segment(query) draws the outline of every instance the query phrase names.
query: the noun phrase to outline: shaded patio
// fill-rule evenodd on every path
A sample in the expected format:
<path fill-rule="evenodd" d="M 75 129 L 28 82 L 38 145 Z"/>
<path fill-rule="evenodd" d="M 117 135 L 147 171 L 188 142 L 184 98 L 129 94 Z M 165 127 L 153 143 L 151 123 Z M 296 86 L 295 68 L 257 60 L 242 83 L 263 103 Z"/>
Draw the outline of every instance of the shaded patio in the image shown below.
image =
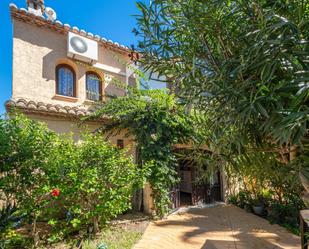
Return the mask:
<path fill-rule="evenodd" d="M 140 242 L 133 249 L 188 249 L 186 248 L 199 249 L 281 249 L 285 248 L 292 249 L 300 248 L 300 238 L 287 231 L 286 229 L 278 225 L 272 225 L 266 220 L 243 210 L 237 207 L 230 205 L 216 205 L 216 206 L 200 208 L 192 208 L 185 212 L 179 212 L 170 216 L 165 220 L 151 223 L 146 230 Z"/>

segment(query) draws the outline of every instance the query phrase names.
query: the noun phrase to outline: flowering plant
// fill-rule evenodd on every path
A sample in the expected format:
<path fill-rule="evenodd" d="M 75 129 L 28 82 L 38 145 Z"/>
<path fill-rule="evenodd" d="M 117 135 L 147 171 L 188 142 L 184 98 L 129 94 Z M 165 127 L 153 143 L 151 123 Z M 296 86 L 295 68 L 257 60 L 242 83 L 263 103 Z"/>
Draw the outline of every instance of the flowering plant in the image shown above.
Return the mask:
<path fill-rule="evenodd" d="M 56 188 L 51 191 L 51 195 L 54 197 L 58 197 L 60 194 L 60 190 Z"/>

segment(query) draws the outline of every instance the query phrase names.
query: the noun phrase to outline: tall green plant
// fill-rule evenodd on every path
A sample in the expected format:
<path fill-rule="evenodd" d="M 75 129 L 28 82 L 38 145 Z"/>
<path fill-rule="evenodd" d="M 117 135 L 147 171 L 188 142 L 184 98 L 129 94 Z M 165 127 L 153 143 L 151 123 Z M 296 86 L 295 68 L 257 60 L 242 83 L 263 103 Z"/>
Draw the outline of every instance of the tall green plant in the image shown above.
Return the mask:
<path fill-rule="evenodd" d="M 211 150 L 225 158 L 233 158 L 234 154 L 241 154 L 248 149 L 255 149 L 275 152 L 279 160 L 284 159 L 286 164 L 300 154 L 308 154 L 308 150 L 303 150 L 308 129 L 308 84 L 309 68 L 308 64 L 309 48 L 309 2 L 304 0 L 244 0 L 238 1 L 228 0 L 192 1 L 180 0 L 154 0 L 148 5 L 141 2 L 137 3 L 140 13 L 137 17 L 138 24 L 135 33 L 140 37 L 139 50 L 144 54 L 140 61 L 144 68 L 165 78 L 187 104 L 193 104 L 196 109 L 205 114 L 205 121 L 201 123 L 201 128 L 208 131 Z M 303 167 L 308 168 L 308 161 L 304 161 Z"/>
<path fill-rule="evenodd" d="M 248 136 L 249 128 L 253 126 L 263 134 L 270 135 L 281 142 L 298 143 L 306 131 L 307 117 L 307 88 L 306 84 L 308 80 L 308 28 L 309 6 L 307 1 L 288 1 L 284 0 L 268 1 L 263 0 L 253 1 L 230 1 L 226 0 L 212 1 L 155 0 L 148 6 L 140 2 L 137 4 L 142 14 L 137 17 L 138 25 L 136 32 L 141 38 L 139 46 L 144 55 L 141 60 L 142 64 L 145 68 L 164 76 L 180 87 L 179 94 L 189 102 L 194 101 L 199 106 L 216 118 L 215 123 L 226 126 L 238 127 L 239 135 Z"/>
<path fill-rule="evenodd" d="M 61 144 L 54 152 L 54 156 L 50 157 L 58 159 L 50 162 L 51 166 L 57 168 L 57 170 L 48 174 L 49 176 L 60 190 L 63 197 L 63 208 L 69 212 L 72 218 L 71 224 L 76 227 L 92 224 L 95 233 L 99 231 L 101 225 L 106 224 L 110 219 L 131 208 L 131 199 L 132 195 L 137 188 L 143 185 L 144 176 L 142 171 L 138 170 L 137 166 L 133 162 L 132 158 L 127 156 L 124 151 L 114 147 L 104 140 L 101 134 L 92 135 L 86 134 L 82 137 L 82 141 L 77 145 L 71 140 Z"/>
<path fill-rule="evenodd" d="M 45 170 L 48 166 L 49 151 L 52 150 L 55 143 L 58 139 L 57 135 L 52 132 L 43 124 L 27 119 L 19 115 L 9 120 L 0 120 L 0 174 L 1 172 L 0 180 L 1 198 L 4 203 L 10 203 L 17 202 L 20 211 L 31 217 L 33 221 L 33 229 L 32 233 L 35 243 L 39 241 L 36 226 L 37 219 L 44 206 L 48 201 L 48 193 L 46 189 L 51 190 L 50 184 L 45 175 Z"/>
<path fill-rule="evenodd" d="M 177 104 L 173 95 L 169 95 L 163 91 L 142 91 L 134 90 L 126 96 L 113 99 L 98 108 L 97 112 L 91 118 L 102 117 L 109 117 L 109 120 L 102 124 L 102 130 L 114 134 L 122 130 L 126 130 L 128 134 L 134 138 L 137 143 L 137 148 L 141 164 L 144 165 L 148 163 L 151 165 L 148 180 L 151 184 L 153 191 L 154 202 L 157 214 L 162 215 L 167 212 L 170 201 L 168 196 L 170 189 L 178 182 L 178 176 L 176 170 L 177 164 L 175 156 L 172 150 L 175 144 L 187 142 L 194 137 L 194 126 L 192 117 L 187 113 L 183 107 Z"/>
<path fill-rule="evenodd" d="M 106 141 L 101 134 L 84 134 L 82 141 L 76 144 L 70 136 L 64 137 L 48 129 L 46 125 L 29 119 L 21 115 L 15 115 L 10 119 L 0 120 L 0 175 L 1 201 L 5 203 L 16 203 L 17 212 L 28 217 L 32 225 L 32 236 L 36 247 L 40 238 L 37 226 L 38 219 L 46 221 L 53 227 L 56 233 L 50 240 L 53 241 L 57 238 L 61 238 L 72 231 L 92 227 L 94 232 L 98 231 L 101 225 L 105 224 L 112 218 L 130 208 L 132 194 L 134 193 L 135 189 L 143 185 L 146 171 L 138 169 L 126 152 L 115 147 Z"/>

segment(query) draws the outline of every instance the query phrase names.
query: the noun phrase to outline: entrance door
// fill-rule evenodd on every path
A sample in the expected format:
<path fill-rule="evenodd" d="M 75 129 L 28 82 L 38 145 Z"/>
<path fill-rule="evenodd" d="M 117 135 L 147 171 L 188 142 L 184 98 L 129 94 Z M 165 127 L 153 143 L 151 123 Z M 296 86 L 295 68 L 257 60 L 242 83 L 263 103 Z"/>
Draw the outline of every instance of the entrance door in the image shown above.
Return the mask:
<path fill-rule="evenodd" d="M 212 203 L 218 201 L 222 201 L 221 192 L 221 176 L 220 171 L 217 171 L 214 175 L 212 181 L 211 179 L 211 183 L 207 183 L 206 186 L 206 203 Z"/>
<path fill-rule="evenodd" d="M 172 204 L 173 208 L 177 208 L 181 206 L 185 206 L 196 205 L 204 203 L 211 203 L 217 201 L 221 201 L 221 176 L 219 170 L 208 183 L 198 183 L 198 172 L 199 171 L 195 170 L 197 166 L 192 159 L 188 160 L 183 158 L 178 160 L 178 171 L 180 179 L 180 183 L 172 189 L 170 193 L 170 197 Z M 180 151 L 183 153 L 187 153 L 189 152 Z"/>
<path fill-rule="evenodd" d="M 198 205 L 203 203 L 207 203 L 207 189 L 205 184 L 201 184 L 197 185 L 194 185 L 193 188 L 192 201 L 193 205 Z"/>
<path fill-rule="evenodd" d="M 170 207 L 171 209 L 175 209 L 179 207 L 180 207 L 180 191 L 179 186 L 175 186 L 175 187 L 171 189 L 169 193 L 169 197 L 171 202 L 171 206 Z"/>
<path fill-rule="evenodd" d="M 190 179 L 191 180 L 186 180 L 186 178 L 182 178 L 182 185 L 187 187 L 185 188 L 180 188 L 180 191 L 185 191 L 190 193 L 191 195 L 191 204 L 196 205 L 198 205 L 204 203 L 211 203 L 222 200 L 221 195 L 221 175 L 219 170 L 213 175 L 212 179 L 205 183 L 202 183 L 198 182 L 199 177 L 197 172 L 194 167 L 192 167 L 190 173 L 190 177 L 186 177 Z M 181 204 L 183 202 L 182 199 L 180 201 Z M 180 195 L 180 199 L 183 196 L 181 195 Z"/>

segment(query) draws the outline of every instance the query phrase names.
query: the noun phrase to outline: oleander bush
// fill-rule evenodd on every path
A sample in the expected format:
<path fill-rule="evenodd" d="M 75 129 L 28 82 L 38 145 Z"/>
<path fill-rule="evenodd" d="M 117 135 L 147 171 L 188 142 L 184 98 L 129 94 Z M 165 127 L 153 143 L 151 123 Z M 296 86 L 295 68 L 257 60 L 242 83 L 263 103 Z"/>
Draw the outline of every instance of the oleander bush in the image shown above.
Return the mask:
<path fill-rule="evenodd" d="M 29 223 L 32 229 L 31 236 L 35 245 L 38 245 L 40 240 L 54 242 L 63 238 L 68 235 L 83 229 L 95 233 L 112 218 L 130 208 L 132 195 L 136 188 L 140 188 L 143 183 L 144 175 L 147 170 L 147 164 L 142 171 L 132 162 L 132 158 L 127 156 L 125 151 L 117 148 L 106 142 L 100 134 L 85 134 L 80 143 L 75 143 L 71 137 L 63 137 L 49 130 L 45 124 L 28 119 L 21 115 L 17 115 L 10 119 L 0 120 L 0 197 L 2 203 L 15 203 L 18 214 L 25 216 L 24 223 Z M 38 227 L 42 222 L 47 223 L 48 233 L 43 235 L 39 233 Z M 7 236 L 0 239 L 5 240 Z"/>

